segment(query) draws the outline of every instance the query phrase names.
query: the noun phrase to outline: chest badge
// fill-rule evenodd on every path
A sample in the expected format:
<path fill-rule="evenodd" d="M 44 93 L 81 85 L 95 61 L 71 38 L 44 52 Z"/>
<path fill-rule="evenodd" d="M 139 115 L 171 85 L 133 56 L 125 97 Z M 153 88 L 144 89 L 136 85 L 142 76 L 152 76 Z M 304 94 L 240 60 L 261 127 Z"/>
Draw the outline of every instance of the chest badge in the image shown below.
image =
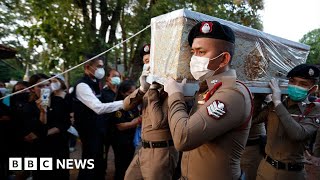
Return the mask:
<path fill-rule="evenodd" d="M 225 108 L 225 104 L 222 102 L 218 100 L 213 101 L 208 107 L 207 105 L 207 109 L 208 115 L 209 115 L 217 119 L 218 119 L 223 116 L 226 112 Z"/>
<path fill-rule="evenodd" d="M 115 114 L 116 118 L 121 118 L 122 116 L 122 112 L 121 111 L 117 111 Z"/>

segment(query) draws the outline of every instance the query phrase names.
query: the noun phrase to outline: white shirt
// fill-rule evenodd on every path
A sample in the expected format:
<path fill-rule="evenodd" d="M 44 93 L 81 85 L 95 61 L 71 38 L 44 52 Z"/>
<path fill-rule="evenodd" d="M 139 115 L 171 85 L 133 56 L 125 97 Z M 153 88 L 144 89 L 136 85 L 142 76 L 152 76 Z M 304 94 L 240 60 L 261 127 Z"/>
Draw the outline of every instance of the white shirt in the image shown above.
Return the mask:
<path fill-rule="evenodd" d="M 100 115 L 100 114 L 109 113 L 122 109 L 123 109 L 123 100 L 119 101 L 116 101 L 108 103 L 102 103 L 94 94 L 91 88 L 85 83 L 79 83 L 76 88 L 76 96 L 79 101 L 80 101 L 96 113 Z"/>

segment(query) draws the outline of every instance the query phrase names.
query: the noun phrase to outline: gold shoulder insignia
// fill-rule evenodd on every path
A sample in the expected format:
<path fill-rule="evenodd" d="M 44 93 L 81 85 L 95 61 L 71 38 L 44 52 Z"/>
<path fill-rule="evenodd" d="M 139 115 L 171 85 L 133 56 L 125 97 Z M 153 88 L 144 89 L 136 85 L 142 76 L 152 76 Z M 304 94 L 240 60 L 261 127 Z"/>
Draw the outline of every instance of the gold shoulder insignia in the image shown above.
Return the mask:
<path fill-rule="evenodd" d="M 116 118 L 121 118 L 122 116 L 122 112 L 121 111 L 117 111 L 115 114 Z"/>

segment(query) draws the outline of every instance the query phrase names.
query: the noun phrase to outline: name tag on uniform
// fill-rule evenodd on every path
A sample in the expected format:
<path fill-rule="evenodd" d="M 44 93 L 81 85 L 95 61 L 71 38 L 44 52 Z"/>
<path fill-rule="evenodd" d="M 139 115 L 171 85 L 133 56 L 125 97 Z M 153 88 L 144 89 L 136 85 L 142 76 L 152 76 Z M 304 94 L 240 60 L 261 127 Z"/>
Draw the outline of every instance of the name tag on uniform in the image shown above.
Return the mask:
<path fill-rule="evenodd" d="M 226 112 L 225 108 L 225 104 L 222 102 L 218 100 L 213 101 L 208 107 L 207 105 L 207 109 L 208 115 L 214 117 L 216 119 L 218 119 L 223 116 Z"/>

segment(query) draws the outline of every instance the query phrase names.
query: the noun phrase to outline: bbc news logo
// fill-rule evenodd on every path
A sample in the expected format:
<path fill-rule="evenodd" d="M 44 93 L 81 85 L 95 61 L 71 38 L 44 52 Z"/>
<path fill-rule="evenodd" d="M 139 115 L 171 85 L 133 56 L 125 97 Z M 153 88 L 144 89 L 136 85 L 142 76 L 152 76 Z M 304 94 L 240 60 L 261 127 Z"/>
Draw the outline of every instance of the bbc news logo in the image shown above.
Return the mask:
<path fill-rule="evenodd" d="M 23 158 L 15 157 L 13 158 L 9 158 L 9 170 L 53 170 L 54 163 L 52 158 L 39 158 L 39 162 L 37 158 L 28 157 L 30 158 Z M 94 160 L 92 159 L 60 159 L 62 160 L 57 159 L 55 165 L 56 165 L 56 169 L 75 169 L 73 168 L 80 169 L 93 169 L 94 167 Z"/>

